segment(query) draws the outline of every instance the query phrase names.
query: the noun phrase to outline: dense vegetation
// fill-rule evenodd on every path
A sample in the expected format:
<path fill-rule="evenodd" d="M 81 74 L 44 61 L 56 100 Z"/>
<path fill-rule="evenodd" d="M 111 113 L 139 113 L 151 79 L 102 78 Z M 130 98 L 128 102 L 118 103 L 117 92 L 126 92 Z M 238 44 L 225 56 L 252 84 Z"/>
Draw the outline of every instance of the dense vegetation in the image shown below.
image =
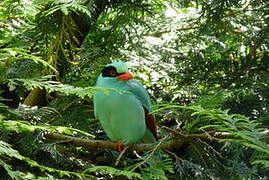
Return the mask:
<path fill-rule="evenodd" d="M 103 0 L 84 0 L 1 0 L 0 6 L 0 179 L 159 179 L 267 179 L 269 175 L 269 109 L 269 1 L 265 0 Z M 104 148 L 90 149 L 82 145 L 72 143 L 68 137 L 74 137 L 84 140 L 108 140 L 99 122 L 94 116 L 93 109 L 92 96 L 96 79 L 105 64 L 116 60 L 127 61 L 136 79 L 142 82 L 148 90 L 154 103 L 154 113 L 158 122 L 159 139 L 150 150 L 138 151 L 126 151 L 123 155 L 113 150 Z M 162 159 L 153 166 L 150 162 L 154 154 L 158 154 Z M 165 142 L 177 142 L 170 146 L 165 146 Z M 56 137 L 67 137 L 65 140 Z"/>

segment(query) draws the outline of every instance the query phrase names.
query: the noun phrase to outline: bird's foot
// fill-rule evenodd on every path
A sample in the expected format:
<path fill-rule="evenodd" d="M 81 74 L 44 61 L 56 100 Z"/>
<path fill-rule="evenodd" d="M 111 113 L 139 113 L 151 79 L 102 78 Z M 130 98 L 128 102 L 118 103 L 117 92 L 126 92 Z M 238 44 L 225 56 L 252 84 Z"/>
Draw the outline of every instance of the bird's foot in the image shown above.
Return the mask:
<path fill-rule="evenodd" d="M 115 150 L 117 150 L 119 152 L 123 151 L 125 147 L 125 146 L 122 141 L 117 141 L 114 146 Z"/>

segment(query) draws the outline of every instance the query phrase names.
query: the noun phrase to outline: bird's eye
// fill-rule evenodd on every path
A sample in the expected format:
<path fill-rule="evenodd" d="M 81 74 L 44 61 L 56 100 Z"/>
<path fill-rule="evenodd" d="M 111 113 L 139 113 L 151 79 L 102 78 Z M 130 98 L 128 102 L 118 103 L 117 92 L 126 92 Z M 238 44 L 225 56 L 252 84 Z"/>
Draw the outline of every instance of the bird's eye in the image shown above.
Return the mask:
<path fill-rule="evenodd" d="M 111 66 L 107 66 L 109 67 L 105 67 L 102 71 L 102 76 L 105 77 L 116 77 L 118 74 L 116 68 Z"/>
<path fill-rule="evenodd" d="M 110 70 L 109 73 L 109 74 L 111 77 L 115 77 L 117 74 L 118 73 L 114 70 Z"/>

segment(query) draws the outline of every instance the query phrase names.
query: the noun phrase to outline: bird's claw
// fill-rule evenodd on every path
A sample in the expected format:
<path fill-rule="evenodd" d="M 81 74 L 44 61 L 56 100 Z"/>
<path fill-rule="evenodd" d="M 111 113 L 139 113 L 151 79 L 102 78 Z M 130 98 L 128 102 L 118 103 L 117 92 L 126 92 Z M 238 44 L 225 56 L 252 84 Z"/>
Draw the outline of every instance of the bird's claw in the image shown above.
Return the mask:
<path fill-rule="evenodd" d="M 125 145 L 121 142 L 123 141 L 117 141 L 114 146 L 115 150 L 117 150 L 119 152 L 123 151 L 125 147 Z"/>

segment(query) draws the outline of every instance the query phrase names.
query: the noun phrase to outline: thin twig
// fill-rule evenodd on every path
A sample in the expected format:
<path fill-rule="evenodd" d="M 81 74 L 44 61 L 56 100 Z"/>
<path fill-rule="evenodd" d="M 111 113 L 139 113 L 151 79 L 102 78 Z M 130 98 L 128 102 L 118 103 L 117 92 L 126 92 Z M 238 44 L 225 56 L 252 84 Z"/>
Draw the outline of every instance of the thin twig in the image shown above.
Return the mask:
<path fill-rule="evenodd" d="M 185 136 L 185 135 L 174 129 L 168 128 L 170 127 L 162 126 L 162 128 L 163 128 L 171 132 L 173 132 L 171 133 L 175 136 Z"/>
<path fill-rule="evenodd" d="M 168 136 L 165 136 L 165 137 L 161 139 L 158 143 L 150 153 L 144 160 L 144 161 L 141 162 L 136 165 L 130 172 L 132 172 L 137 168 L 141 166 L 143 164 L 148 161 L 148 160 L 154 153 L 165 139 L 167 139 Z"/>
<path fill-rule="evenodd" d="M 126 146 L 123 150 L 122 152 L 121 150 L 121 152 L 117 158 L 117 159 L 114 166 L 117 166 L 119 162 L 123 155 L 129 147 L 130 146 Z"/>
<path fill-rule="evenodd" d="M 177 160 L 182 160 L 180 161 L 184 160 L 179 157 L 174 153 L 170 151 L 165 149 L 164 152 L 165 152 L 170 155 L 172 156 Z"/>

